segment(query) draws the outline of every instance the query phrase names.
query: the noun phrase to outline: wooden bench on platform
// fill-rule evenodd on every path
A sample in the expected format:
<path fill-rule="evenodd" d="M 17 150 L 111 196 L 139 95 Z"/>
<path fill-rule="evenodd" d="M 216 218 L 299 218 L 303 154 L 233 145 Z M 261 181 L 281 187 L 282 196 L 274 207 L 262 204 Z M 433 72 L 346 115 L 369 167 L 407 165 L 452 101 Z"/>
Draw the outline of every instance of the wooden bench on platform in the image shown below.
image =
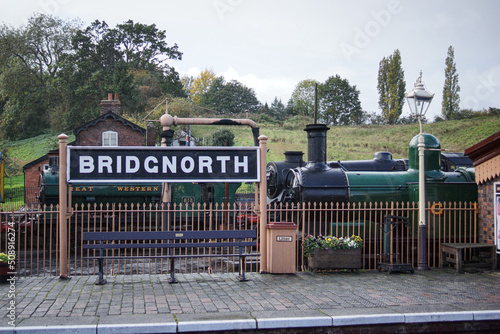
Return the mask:
<path fill-rule="evenodd" d="M 257 230 L 250 230 L 181 231 L 135 232 L 83 232 L 84 249 L 97 251 L 93 255 L 81 257 L 83 259 L 98 260 L 99 269 L 97 285 L 105 284 L 103 261 L 107 259 L 119 259 L 126 260 L 142 258 L 157 259 L 170 259 L 170 283 L 176 283 L 175 274 L 175 259 L 182 258 L 211 257 L 239 257 L 239 281 L 245 281 L 245 260 L 247 256 L 255 256 L 261 254 L 253 253 L 250 249 L 257 246 Z M 166 254 L 152 255 L 140 254 L 128 256 L 118 254 L 121 252 L 108 252 L 108 250 L 164 249 Z M 214 254 L 204 251 L 215 247 L 228 250 L 221 254 Z M 197 249 L 201 252 L 191 252 L 191 254 L 175 254 L 178 249 Z M 248 252 L 245 247 L 250 247 Z"/>
<path fill-rule="evenodd" d="M 483 249 L 489 252 L 490 256 L 489 260 L 491 265 L 491 269 L 496 269 L 496 252 L 495 245 L 491 244 L 481 243 L 441 243 L 440 263 L 442 268 L 445 263 L 454 263 L 456 267 L 458 273 L 462 272 L 463 265 L 464 261 L 464 257 L 463 253 L 465 249 Z M 454 255 L 452 257 L 447 257 L 446 254 Z"/>

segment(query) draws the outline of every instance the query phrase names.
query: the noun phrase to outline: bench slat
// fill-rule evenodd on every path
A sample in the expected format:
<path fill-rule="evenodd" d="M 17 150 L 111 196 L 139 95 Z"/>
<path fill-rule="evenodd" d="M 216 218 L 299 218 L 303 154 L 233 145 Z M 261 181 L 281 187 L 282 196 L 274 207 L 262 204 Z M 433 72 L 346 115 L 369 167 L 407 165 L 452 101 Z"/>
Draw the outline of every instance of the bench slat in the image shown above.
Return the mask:
<path fill-rule="evenodd" d="M 83 245 L 83 249 L 97 250 L 102 249 L 141 249 L 154 248 L 152 249 L 161 248 L 199 248 L 222 247 L 256 246 L 256 242 L 247 242 L 243 241 L 241 242 L 232 242 L 194 243 L 170 243 L 148 244 L 89 244 Z"/>
<path fill-rule="evenodd" d="M 119 240 L 163 240 L 208 239 L 221 239 L 244 238 L 256 238 L 257 234 L 256 230 L 224 230 L 220 231 L 163 231 L 153 232 L 149 231 L 143 232 L 83 232 L 83 239 L 88 241 Z"/>
<path fill-rule="evenodd" d="M 181 258 L 190 258 L 194 255 L 153 255 L 151 256 L 106 256 L 101 258 L 97 256 L 93 257 L 82 257 L 82 259 L 89 260 L 97 260 L 101 259 L 106 260 L 110 259 L 129 260 L 148 259 Z M 237 257 L 241 254 L 200 254 L 193 257 L 217 257 L 221 256 L 228 257 Z M 260 253 L 244 253 L 240 255 L 247 257 L 255 256 L 260 256 Z"/>

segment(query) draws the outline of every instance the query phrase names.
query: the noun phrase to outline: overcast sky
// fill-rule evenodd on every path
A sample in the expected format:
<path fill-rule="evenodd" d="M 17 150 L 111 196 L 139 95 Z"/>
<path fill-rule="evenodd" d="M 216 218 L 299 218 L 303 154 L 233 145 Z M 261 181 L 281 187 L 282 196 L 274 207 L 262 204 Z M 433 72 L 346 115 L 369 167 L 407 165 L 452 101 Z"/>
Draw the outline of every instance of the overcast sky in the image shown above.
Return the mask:
<path fill-rule="evenodd" d="M 426 89 L 436 94 L 428 113 L 429 120 L 441 113 L 445 60 L 450 44 L 455 50 L 455 60 L 461 88 L 461 108 L 481 109 L 491 107 L 500 107 L 500 9 L 500 2 L 494 0 L 472 1 L 458 0 L 420 1 L 384 0 L 380 1 L 284 0 L 159 0 L 155 1 L 35 0 L 0 0 L 0 21 L 19 28 L 35 13 L 51 14 L 66 19 L 80 18 L 86 26 L 96 19 L 106 22 L 111 28 L 130 19 L 145 24 L 155 24 L 160 29 L 166 31 L 168 44 L 176 43 L 184 54 L 182 60 L 169 62 L 182 76 L 186 74 L 196 76 L 203 69 L 210 69 L 229 80 L 236 79 L 255 91 L 259 101 L 271 103 L 276 97 L 286 104 L 297 83 L 305 79 L 314 79 L 322 82 L 331 76 L 339 75 L 359 90 L 362 108 L 366 111 L 380 113 L 378 106 L 377 78 L 380 59 L 391 55 L 398 48 L 401 53 L 407 90 L 411 91 L 421 69 Z M 406 103 L 402 115 L 407 115 L 409 110 Z"/>

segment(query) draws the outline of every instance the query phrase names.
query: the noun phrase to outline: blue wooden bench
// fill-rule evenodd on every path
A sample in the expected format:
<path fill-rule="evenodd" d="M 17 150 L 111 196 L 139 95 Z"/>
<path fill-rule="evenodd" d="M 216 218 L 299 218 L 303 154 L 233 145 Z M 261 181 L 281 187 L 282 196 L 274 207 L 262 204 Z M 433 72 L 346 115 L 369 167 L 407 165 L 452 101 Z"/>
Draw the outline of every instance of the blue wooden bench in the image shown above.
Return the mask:
<path fill-rule="evenodd" d="M 101 285 L 106 283 L 104 276 L 104 259 L 117 259 L 126 260 L 143 258 L 152 259 L 170 259 L 170 283 L 177 283 L 175 276 L 175 259 L 182 258 L 204 257 L 239 256 L 239 281 L 246 281 L 245 272 L 245 259 L 249 256 L 257 256 L 261 254 L 245 250 L 245 247 L 257 247 L 257 230 L 250 230 L 193 231 L 128 232 L 83 232 L 83 249 L 92 251 L 93 255 L 81 257 L 82 259 L 97 260 L 99 268 L 98 279 L 96 284 Z M 138 255 L 122 255 L 107 250 L 122 250 L 159 249 L 170 250 L 161 255 Z M 199 252 L 188 254 L 175 254 L 178 249 L 206 250 L 214 247 L 228 248 L 228 251 L 222 254 L 214 254 Z"/>

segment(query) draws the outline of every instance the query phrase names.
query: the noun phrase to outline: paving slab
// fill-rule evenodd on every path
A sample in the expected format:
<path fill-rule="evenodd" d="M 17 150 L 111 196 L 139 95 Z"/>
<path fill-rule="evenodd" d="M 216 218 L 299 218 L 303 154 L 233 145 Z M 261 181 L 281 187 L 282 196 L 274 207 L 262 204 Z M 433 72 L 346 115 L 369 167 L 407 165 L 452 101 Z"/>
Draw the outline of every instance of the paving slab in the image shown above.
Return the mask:
<path fill-rule="evenodd" d="M 176 274 L 179 284 L 168 284 L 168 275 L 116 275 L 107 277 L 108 283 L 100 286 L 94 285 L 95 277 L 76 276 L 67 281 L 56 277 L 21 278 L 16 281 L 14 296 L 8 284 L 0 285 L 0 333 L 158 333 L 263 330 L 286 328 L 296 328 L 396 324 L 413 324 L 433 322 L 500 322 L 500 271 L 487 271 L 471 274 L 458 274 L 452 269 L 433 269 L 428 271 L 398 274 L 370 271 L 319 273 L 298 273 L 290 275 L 278 275 L 247 273 L 248 282 L 240 282 L 234 273 L 210 273 Z M 15 328 L 8 324 L 11 316 L 15 317 Z"/>
<path fill-rule="evenodd" d="M 56 317 L 49 316 L 45 317 L 35 317 L 22 320 L 15 328 L 15 333 L 39 333 L 41 334 L 62 333 L 96 334 L 97 330 L 97 326 L 99 319 L 96 317 Z"/>
<path fill-rule="evenodd" d="M 123 315 L 101 316 L 98 323 L 97 330 L 99 334 L 122 334 L 161 333 L 177 333 L 177 323 L 173 314 L 150 314 L 142 315 L 132 314 L 134 315 Z"/>
<path fill-rule="evenodd" d="M 257 328 L 255 320 L 249 313 L 239 312 L 229 312 L 219 313 L 212 312 L 208 313 L 177 314 L 176 318 L 178 323 L 178 332 L 195 332 L 218 331 L 223 331 L 253 330 Z"/>
<path fill-rule="evenodd" d="M 288 311 L 271 311 L 265 312 L 263 311 L 251 312 L 256 321 L 258 329 L 268 329 L 291 328 L 301 328 L 328 327 L 332 327 L 332 318 L 319 310 L 292 310 Z"/>

